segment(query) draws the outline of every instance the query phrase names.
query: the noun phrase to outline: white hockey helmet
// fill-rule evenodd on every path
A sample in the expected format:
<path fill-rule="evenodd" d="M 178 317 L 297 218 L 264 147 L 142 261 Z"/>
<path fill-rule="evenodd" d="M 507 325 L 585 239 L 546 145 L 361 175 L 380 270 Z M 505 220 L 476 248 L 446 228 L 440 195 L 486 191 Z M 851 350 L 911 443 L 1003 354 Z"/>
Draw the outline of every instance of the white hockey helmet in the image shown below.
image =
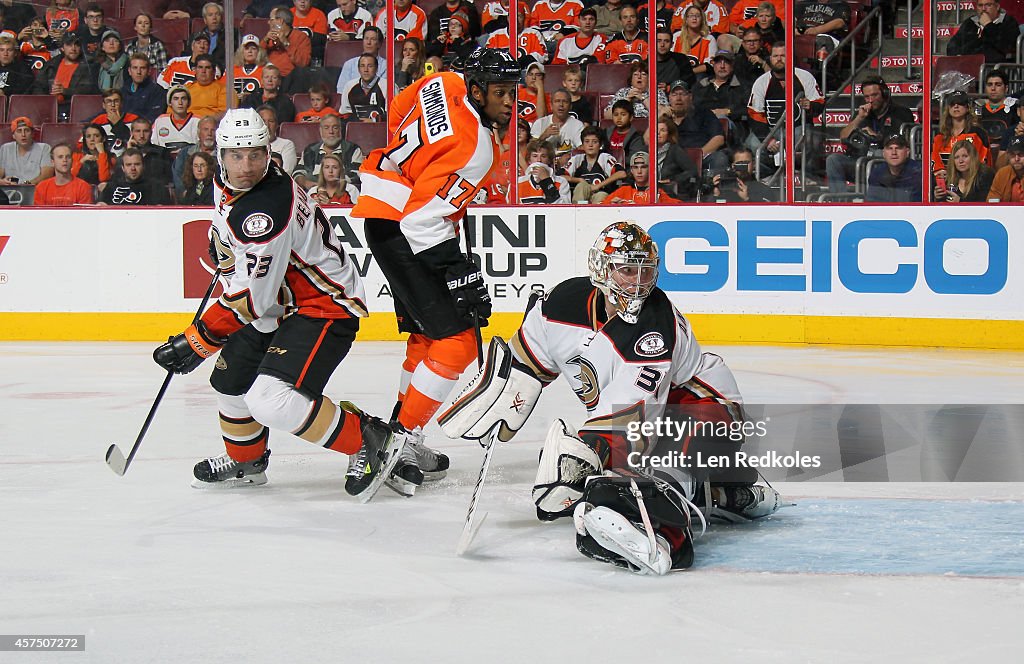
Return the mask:
<path fill-rule="evenodd" d="M 222 179 L 226 185 L 230 186 L 223 163 L 223 153 L 224 149 L 237 148 L 262 147 L 267 151 L 268 157 L 267 163 L 269 170 L 270 158 L 270 132 L 263 119 L 253 108 L 229 109 L 220 122 L 215 133 L 219 165 Z"/>
<path fill-rule="evenodd" d="M 634 223 L 625 221 L 614 223 L 603 230 L 589 252 L 588 265 L 592 283 L 602 291 L 621 319 L 630 324 L 636 323 L 644 301 L 650 294 L 657 282 L 660 261 L 657 246 L 646 231 Z"/>

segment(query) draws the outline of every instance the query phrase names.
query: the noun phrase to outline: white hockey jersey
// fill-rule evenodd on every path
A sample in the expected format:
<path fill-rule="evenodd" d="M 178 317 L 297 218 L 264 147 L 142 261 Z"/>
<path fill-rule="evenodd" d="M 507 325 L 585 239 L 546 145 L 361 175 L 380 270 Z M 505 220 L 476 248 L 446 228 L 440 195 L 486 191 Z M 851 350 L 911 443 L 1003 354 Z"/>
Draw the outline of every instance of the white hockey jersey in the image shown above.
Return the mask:
<path fill-rule="evenodd" d="M 509 344 L 515 355 L 542 381 L 549 382 L 563 374 L 588 412 L 588 419 L 580 434 L 621 435 L 631 422 L 650 421 L 663 415 L 666 405 L 712 400 L 728 408 L 742 402 L 734 377 L 719 356 L 703 353 L 692 333 L 689 321 L 673 306 L 664 292 L 655 288 L 645 302 L 636 324 L 628 324 L 616 316 L 607 319 L 604 296 L 587 277 L 576 277 L 561 283 L 528 311 L 522 325 Z M 633 445 L 635 451 L 643 452 L 651 440 Z"/>
<path fill-rule="evenodd" d="M 226 337 L 250 323 L 261 332 L 273 332 L 285 317 L 295 314 L 321 319 L 337 319 L 368 316 L 363 285 L 353 263 L 346 255 L 325 214 L 292 179 L 272 163 L 268 174 L 250 191 L 232 195 L 216 177 L 214 192 L 215 207 L 212 234 L 218 250 L 220 266 L 228 282 L 223 295 L 202 315 L 202 321 L 215 336 Z"/>
<path fill-rule="evenodd" d="M 199 119 L 189 112 L 183 121 L 179 121 L 169 114 L 165 113 L 156 118 L 152 126 L 152 144 L 173 149 L 188 145 L 195 145 L 198 141 L 198 131 Z"/>

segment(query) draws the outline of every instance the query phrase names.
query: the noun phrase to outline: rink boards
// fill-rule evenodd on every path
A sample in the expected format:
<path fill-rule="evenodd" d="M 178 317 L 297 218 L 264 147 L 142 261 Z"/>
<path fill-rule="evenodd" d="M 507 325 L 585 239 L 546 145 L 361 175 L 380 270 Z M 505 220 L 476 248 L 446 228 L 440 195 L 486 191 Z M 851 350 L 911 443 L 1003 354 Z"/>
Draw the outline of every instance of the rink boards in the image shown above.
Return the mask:
<path fill-rule="evenodd" d="M 675 207 L 560 207 L 478 208 L 467 217 L 497 312 L 488 331 L 508 336 L 518 324 L 531 289 L 586 273 L 586 254 L 598 231 L 612 221 L 632 218 L 651 231 L 664 257 L 659 284 L 693 321 L 700 340 L 712 343 L 809 343 L 936 346 L 1024 349 L 1024 298 L 1020 262 L 1008 259 L 1024 255 L 1024 233 L 1017 218 L 1019 208 L 1004 206 L 707 206 Z M 0 340 L 157 340 L 187 324 L 212 274 L 206 248 L 209 216 L 197 209 L 120 210 L 108 209 L 23 210 L 0 217 Z M 365 245 L 360 220 L 348 219 L 342 207 L 328 211 L 335 231 L 364 280 L 371 317 L 363 321 L 361 339 L 397 339 L 391 298 L 384 279 Z"/>

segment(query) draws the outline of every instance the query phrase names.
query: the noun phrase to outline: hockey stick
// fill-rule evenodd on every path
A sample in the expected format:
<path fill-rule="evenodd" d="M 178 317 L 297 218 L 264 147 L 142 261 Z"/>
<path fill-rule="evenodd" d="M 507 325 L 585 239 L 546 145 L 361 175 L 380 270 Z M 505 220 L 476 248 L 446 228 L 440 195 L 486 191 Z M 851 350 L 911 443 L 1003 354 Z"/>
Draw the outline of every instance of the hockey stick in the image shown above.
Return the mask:
<path fill-rule="evenodd" d="M 105 456 L 106 464 L 118 475 L 123 477 L 136 454 L 162 400 L 174 374 L 169 369 L 135 442 L 126 458 L 116 444 L 110 445 Z M 193 326 L 198 321 L 208 302 L 215 288 L 221 273 L 220 267 L 218 267 L 192 321 Z"/>

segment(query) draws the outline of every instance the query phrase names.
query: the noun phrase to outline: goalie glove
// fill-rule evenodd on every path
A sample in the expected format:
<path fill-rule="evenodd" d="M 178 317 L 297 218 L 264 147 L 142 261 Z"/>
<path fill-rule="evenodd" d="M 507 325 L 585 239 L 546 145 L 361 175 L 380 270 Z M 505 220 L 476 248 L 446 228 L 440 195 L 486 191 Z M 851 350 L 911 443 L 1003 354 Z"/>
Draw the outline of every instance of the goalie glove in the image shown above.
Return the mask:
<path fill-rule="evenodd" d="M 168 342 L 157 347 L 153 353 L 154 361 L 167 370 L 179 374 L 187 374 L 197 368 L 202 361 L 216 353 L 227 340 L 214 337 L 200 319 L 181 334 L 169 338 Z"/>

